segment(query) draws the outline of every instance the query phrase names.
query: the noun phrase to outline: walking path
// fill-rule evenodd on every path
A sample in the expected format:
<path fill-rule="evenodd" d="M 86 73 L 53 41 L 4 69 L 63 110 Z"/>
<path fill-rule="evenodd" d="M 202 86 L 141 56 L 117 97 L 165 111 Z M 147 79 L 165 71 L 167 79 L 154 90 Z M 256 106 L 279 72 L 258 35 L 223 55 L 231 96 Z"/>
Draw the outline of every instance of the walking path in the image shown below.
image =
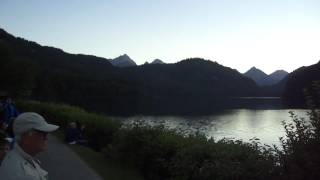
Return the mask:
<path fill-rule="evenodd" d="M 41 153 L 38 157 L 42 164 L 42 168 L 49 172 L 49 180 L 102 180 L 102 178 L 96 173 L 74 152 L 65 144 L 60 141 L 55 137 L 49 134 L 48 147 L 48 151 Z"/>

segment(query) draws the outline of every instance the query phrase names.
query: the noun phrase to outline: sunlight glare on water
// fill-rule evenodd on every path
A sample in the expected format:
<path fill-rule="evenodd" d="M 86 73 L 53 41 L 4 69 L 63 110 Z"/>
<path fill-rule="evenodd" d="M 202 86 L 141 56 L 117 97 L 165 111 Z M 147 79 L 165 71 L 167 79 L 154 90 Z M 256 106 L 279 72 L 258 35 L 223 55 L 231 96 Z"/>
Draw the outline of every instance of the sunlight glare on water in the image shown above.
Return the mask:
<path fill-rule="evenodd" d="M 217 140 L 224 138 L 238 140 L 243 140 L 247 142 L 253 138 L 258 138 L 262 144 L 273 145 L 271 144 L 279 145 L 279 137 L 285 137 L 285 132 L 281 121 L 292 122 L 289 111 L 293 111 L 299 117 L 307 118 L 307 110 L 296 109 L 266 110 L 237 109 L 235 110 L 227 110 L 213 115 L 205 116 L 137 116 L 122 118 L 120 119 L 125 123 L 131 123 L 138 120 L 151 126 L 158 125 L 163 125 L 168 128 L 172 129 L 176 129 L 185 133 L 194 133 L 198 131 L 204 134 L 209 138 L 212 137 Z"/>

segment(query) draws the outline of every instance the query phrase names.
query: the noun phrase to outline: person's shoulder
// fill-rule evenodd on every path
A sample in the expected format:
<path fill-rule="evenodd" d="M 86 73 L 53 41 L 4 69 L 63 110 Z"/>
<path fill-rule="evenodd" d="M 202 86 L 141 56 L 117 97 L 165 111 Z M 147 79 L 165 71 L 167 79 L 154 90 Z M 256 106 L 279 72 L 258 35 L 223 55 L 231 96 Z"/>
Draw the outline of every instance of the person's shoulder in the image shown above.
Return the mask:
<path fill-rule="evenodd" d="M 16 150 L 13 150 L 9 151 L 3 160 L 1 166 L 0 170 L 6 169 L 6 171 L 17 170 L 22 170 L 23 159 L 21 158 L 17 152 L 14 151 Z"/>
<path fill-rule="evenodd" d="M 16 152 L 13 150 L 11 150 L 6 156 L 3 161 L 0 168 L 0 177 L 6 179 L 10 180 L 11 179 L 17 180 L 28 179 L 32 179 L 32 176 L 28 175 L 27 170 L 28 170 L 27 166 L 27 162 Z"/>

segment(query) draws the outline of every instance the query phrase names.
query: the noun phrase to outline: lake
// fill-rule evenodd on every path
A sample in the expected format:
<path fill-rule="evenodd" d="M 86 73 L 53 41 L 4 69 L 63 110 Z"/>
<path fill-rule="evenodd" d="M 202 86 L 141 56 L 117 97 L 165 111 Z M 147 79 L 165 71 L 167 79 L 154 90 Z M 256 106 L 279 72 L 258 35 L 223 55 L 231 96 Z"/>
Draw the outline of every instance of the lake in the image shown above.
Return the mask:
<path fill-rule="evenodd" d="M 292 111 L 300 117 L 307 117 L 307 110 L 301 109 L 281 109 L 277 110 L 235 109 L 233 110 L 225 110 L 211 115 L 201 116 L 136 116 L 116 118 L 122 121 L 126 124 L 136 121 L 141 121 L 152 126 L 157 125 L 163 125 L 168 128 L 175 129 L 188 133 L 193 133 L 198 131 L 204 134 L 208 137 L 212 137 L 217 140 L 223 138 L 227 138 L 236 140 L 240 139 L 248 142 L 252 138 L 259 138 L 261 143 L 270 145 L 274 144 L 279 146 L 279 137 L 286 135 L 281 121 L 292 122 L 289 111 Z"/>

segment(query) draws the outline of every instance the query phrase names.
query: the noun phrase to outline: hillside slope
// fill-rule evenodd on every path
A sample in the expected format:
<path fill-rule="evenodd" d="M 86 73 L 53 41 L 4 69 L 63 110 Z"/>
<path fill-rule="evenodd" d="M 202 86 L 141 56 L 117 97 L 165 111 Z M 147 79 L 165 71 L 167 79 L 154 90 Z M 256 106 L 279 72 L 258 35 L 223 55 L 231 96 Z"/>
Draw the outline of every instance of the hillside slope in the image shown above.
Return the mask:
<path fill-rule="evenodd" d="M 173 64 L 148 64 L 140 66 L 126 67 L 119 68 L 112 65 L 108 59 L 87 55 L 69 54 L 57 48 L 42 46 L 34 42 L 28 41 L 21 38 L 17 38 L 1 30 L 0 33 L 0 52 L 3 59 L 0 64 L 0 72 L 2 85 L 0 92 L 9 92 L 13 94 L 43 101 L 58 102 L 63 102 L 78 105 L 92 110 L 114 114 L 151 113 L 188 113 L 209 111 L 219 106 L 224 106 L 225 100 L 231 97 L 254 96 L 258 94 L 259 89 L 252 80 L 244 76 L 237 71 L 214 62 L 198 58 L 187 59 Z"/>

